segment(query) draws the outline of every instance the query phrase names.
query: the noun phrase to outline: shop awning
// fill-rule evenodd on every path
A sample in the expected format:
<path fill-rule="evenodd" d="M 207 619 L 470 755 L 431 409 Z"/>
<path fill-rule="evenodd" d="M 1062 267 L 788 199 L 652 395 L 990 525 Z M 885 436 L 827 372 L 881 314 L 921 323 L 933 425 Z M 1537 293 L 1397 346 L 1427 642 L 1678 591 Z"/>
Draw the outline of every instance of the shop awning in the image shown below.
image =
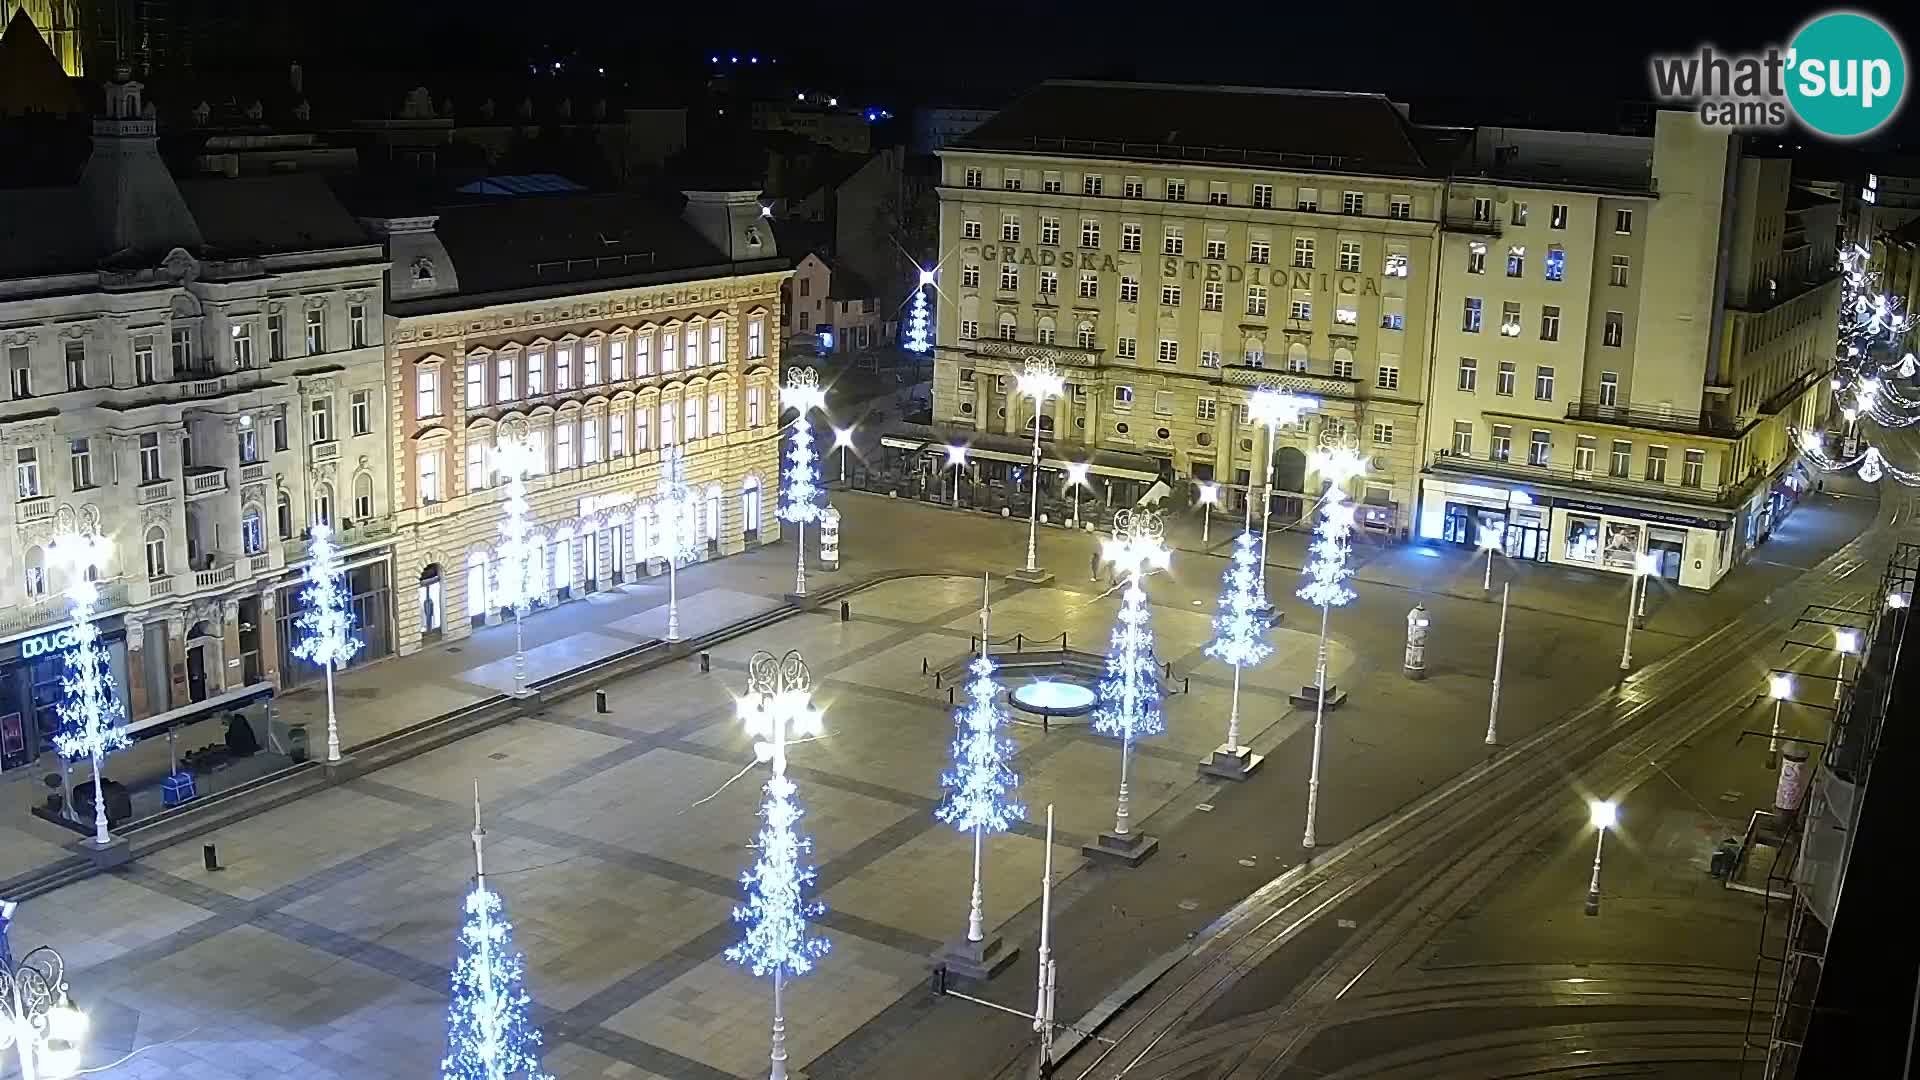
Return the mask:
<path fill-rule="evenodd" d="M 944 452 L 948 445 L 965 446 L 968 457 L 997 461 L 1025 466 L 1032 460 L 1031 440 L 1021 436 L 980 431 L 959 425 L 922 425 L 894 422 L 880 440 L 882 446 L 913 452 L 928 449 Z M 1068 448 L 1045 440 L 1043 432 L 1041 467 L 1064 472 L 1069 464 L 1085 463 L 1092 475 L 1151 483 L 1160 478 L 1158 463 L 1146 455 L 1089 448 Z"/>
<path fill-rule="evenodd" d="M 272 698 L 275 692 L 272 683 L 260 682 L 220 694 L 128 724 L 125 729 L 129 739 L 137 740 L 163 734 L 171 728 L 208 719 L 220 713 L 235 710 Z"/>

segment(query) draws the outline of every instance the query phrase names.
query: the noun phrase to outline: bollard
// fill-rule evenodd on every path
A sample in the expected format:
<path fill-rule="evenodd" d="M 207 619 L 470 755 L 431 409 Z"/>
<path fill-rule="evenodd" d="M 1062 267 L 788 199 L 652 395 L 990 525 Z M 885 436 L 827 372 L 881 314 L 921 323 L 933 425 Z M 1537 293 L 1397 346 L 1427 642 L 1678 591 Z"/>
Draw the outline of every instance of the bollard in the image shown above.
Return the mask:
<path fill-rule="evenodd" d="M 955 695 L 953 687 L 948 687 L 948 692 L 949 704 L 951 705 L 955 703 Z"/>
<path fill-rule="evenodd" d="M 700 669 L 702 673 L 710 673 L 710 653 L 703 650 L 700 654 Z"/>
<path fill-rule="evenodd" d="M 1182 694 L 1190 693 L 1190 677 L 1183 677 L 1182 684 Z"/>
<path fill-rule="evenodd" d="M 215 843 L 208 842 L 203 845 L 203 862 L 205 870 L 213 872 L 224 869 L 219 865 Z"/>
<path fill-rule="evenodd" d="M 941 673 L 936 671 L 934 674 L 936 689 L 941 688 Z"/>
<path fill-rule="evenodd" d="M 923 657 L 922 668 L 922 674 L 925 675 L 929 673 L 929 663 L 928 659 Z"/>
<path fill-rule="evenodd" d="M 608 705 L 608 699 L 606 690 L 596 690 L 594 699 L 595 701 L 595 711 L 599 714 L 606 714 L 610 712 Z"/>
<path fill-rule="evenodd" d="M 1171 678 L 1171 662 L 1167 662 L 1164 664 L 1165 672 L 1165 677 L 1169 679 Z"/>
<path fill-rule="evenodd" d="M 850 621 L 850 604 L 846 601 L 842 601 L 840 605 L 840 621 L 845 622 Z"/>

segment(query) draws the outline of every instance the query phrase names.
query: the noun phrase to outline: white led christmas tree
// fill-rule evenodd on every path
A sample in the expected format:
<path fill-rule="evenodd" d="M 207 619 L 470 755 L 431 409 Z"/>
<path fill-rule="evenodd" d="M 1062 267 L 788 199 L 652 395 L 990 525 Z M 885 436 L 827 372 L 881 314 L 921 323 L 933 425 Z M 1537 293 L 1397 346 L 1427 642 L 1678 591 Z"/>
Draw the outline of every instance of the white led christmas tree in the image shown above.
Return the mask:
<path fill-rule="evenodd" d="M 310 561 L 302 576 L 306 586 L 300 595 L 303 608 L 295 623 L 301 635 L 293 650 L 296 656 L 323 667 L 325 672 L 328 716 L 327 761 L 338 762 L 342 754 L 335 707 L 334 672 L 363 646 L 353 634 L 353 612 L 340 550 L 333 540 L 331 527 L 323 522 L 311 526 Z"/>
<path fill-rule="evenodd" d="M 788 467 L 785 471 L 785 501 L 777 513 L 780 518 L 796 525 L 797 573 L 795 595 L 805 596 L 805 524 L 819 519 L 822 512 L 819 502 L 822 490 L 818 482 L 817 455 L 814 450 L 810 410 L 824 407 L 824 392 L 819 388 L 817 375 L 812 369 L 795 367 L 789 370 L 786 384 L 782 389 L 782 407 L 796 410 Z"/>
<path fill-rule="evenodd" d="M 1325 714 L 1332 696 L 1334 706 L 1343 700 L 1327 683 L 1329 609 L 1349 603 L 1356 595 L 1346 582 L 1351 577 L 1349 537 L 1355 524 L 1355 506 L 1348 501 L 1347 484 L 1365 472 L 1365 459 L 1351 446 L 1331 443 L 1315 451 L 1310 464 L 1327 485 L 1306 571 L 1307 579 L 1295 594 L 1322 609 L 1313 691 L 1316 701 L 1314 734 L 1308 791 L 1308 803 L 1303 847 L 1314 848 Z"/>
<path fill-rule="evenodd" d="M 1273 650 L 1265 638 L 1270 627 L 1258 590 L 1262 570 L 1259 540 L 1249 530 L 1240 534 L 1223 577 L 1223 589 L 1213 622 L 1215 637 L 1204 649 L 1204 653 L 1231 666 L 1234 672 L 1227 737 L 1207 764 L 1208 772 L 1234 779 L 1244 778 L 1260 761 L 1240 740 L 1238 705 L 1242 670 L 1262 662 Z"/>
<path fill-rule="evenodd" d="M 97 571 L 106 564 L 108 544 L 100 535 L 69 533 L 54 542 L 54 555 L 69 576 L 68 595 L 73 643 L 65 652 L 66 673 L 62 680 L 63 698 L 58 708 L 63 727 L 55 737 L 55 751 L 68 760 L 88 758 L 93 772 L 94 843 L 101 848 L 111 843 L 104 801 L 102 774 L 106 753 L 129 745 L 122 705 L 113 694 L 113 683 L 106 652 L 99 646 L 95 617 L 99 601 Z"/>
<path fill-rule="evenodd" d="M 532 1003 L 524 985 L 524 959 L 514 948 L 512 928 L 499 895 L 488 887 L 485 877 L 478 785 L 474 795 L 475 825 L 472 835 L 476 865 L 474 884 L 464 900 L 465 920 L 457 938 L 458 954 L 451 978 L 447 1048 L 441 1067 L 443 1080 L 548 1080 L 537 1059 L 542 1037 L 530 1017 Z"/>
<path fill-rule="evenodd" d="M 685 479 L 685 465 L 683 447 L 676 445 L 663 452 L 650 554 L 666 561 L 669 569 L 669 607 L 666 641 L 679 641 L 681 636 L 677 604 L 677 567 L 697 559 L 700 548 L 696 519 L 696 497 Z"/>
<path fill-rule="evenodd" d="M 1116 513 L 1113 535 L 1103 546 L 1103 556 L 1126 575 L 1127 583 L 1097 692 L 1097 705 L 1092 717 L 1095 731 L 1121 738 L 1121 774 L 1114 829 L 1101 837 L 1101 846 L 1132 864 L 1144 858 L 1158 843 L 1144 838 L 1137 841 L 1130 834 L 1128 766 L 1133 740 L 1164 731 L 1148 601 L 1142 585 L 1147 568 L 1166 568 L 1170 556 L 1163 542 L 1164 531 L 1159 515 L 1154 511 L 1124 509 Z"/>
<path fill-rule="evenodd" d="M 927 295 L 932 285 L 933 273 L 924 269 L 919 272 L 919 281 L 914 290 L 907 321 L 905 348 L 916 353 L 925 354 L 931 350 L 929 307 Z"/>

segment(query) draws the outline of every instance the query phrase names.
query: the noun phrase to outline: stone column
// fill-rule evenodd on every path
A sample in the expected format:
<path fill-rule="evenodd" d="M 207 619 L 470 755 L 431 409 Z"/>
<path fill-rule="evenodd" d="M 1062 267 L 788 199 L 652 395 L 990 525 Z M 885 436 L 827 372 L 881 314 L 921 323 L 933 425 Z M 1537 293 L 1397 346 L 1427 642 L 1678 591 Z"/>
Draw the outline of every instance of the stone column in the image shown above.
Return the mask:
<path fill-rule="evenodd" d="M 279 689 L 281 685 L 278 664 L 280 656 L 277 620 L 277 588 L 269 587 L 260 594 L 258 607 L 259 619 L 257 639 L 261 657 L 262 679 Z"/>
<path fill-rule="evenodd" d="M 137 618 L 129 617 L 124 621 L 127 647 L 128 691 L 127 711 L 129 720 L 138 720 L 153 715 L 154 711 L 148 698 L 145 664 L 147 660 L 144 647 L 144 624 Z"/>
<path fill-rule="evenodd" d="M 169 644 L 168 657 L 169 664 L 168 677 L 170 693 L 167 709 L 176 704 L 184 704 L 190 700 L 187 673 L 187 663 L 185 637 L 186 627 L 183 613 L 166 616 L 166 630 Z"/>
<path fill-rule="evenodd" d="M 222 601 L 222 647 L 218 674 L 210 673 L 210 682 L 223 690 L 237 689 L 244 685 L 244 665 L 239 634 L 239 606 L 237 597 Z M 237 660 L 241 666 L 232 666 Z M 210 685 L 210 694 L 214 691 Z"/>

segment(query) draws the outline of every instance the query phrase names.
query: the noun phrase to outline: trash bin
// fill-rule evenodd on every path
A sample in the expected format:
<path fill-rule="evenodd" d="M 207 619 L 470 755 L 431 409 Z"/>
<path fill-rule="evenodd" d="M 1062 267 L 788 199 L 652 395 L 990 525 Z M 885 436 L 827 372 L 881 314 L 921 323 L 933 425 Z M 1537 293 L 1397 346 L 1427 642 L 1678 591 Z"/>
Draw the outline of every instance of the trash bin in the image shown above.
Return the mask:
<path fill-rule="evenodd" d="M 289 727 L 287 734 L 287 753 L 290 760 L 295 764 L 303 763 L 309 759 L 309 745 L 308 734 L 305 726 L 296 724 Z"/>

